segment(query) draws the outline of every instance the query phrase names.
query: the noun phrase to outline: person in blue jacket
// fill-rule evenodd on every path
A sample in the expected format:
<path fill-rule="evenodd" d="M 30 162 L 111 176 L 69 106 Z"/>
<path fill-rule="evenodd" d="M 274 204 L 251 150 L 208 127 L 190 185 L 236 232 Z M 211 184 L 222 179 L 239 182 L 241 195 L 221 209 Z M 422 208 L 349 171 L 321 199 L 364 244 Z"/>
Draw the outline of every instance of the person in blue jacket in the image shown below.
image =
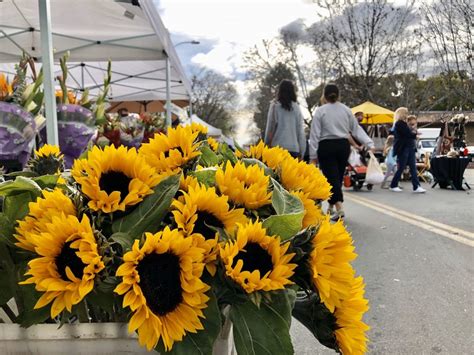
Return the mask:
<path fill-rule="evenodd" d="M 413 187 L 413 192 L 418 193 L 424 193 L 427 191 L 421 187 L 417 176 L 416 159 L 416 140 L 417 136 L 416 123 L 416 116 L 410 116 L 406 117 L 402 114 L 395 124 L 393 131 L 394 137 L 393 155 L 397 156 L 398 168 L 390 184 L 390 190 L 394 192 L 401 192 L 403 191 L 398 185 L 403 172 L 408 164 L 410 171 L 411 179 Z"/>

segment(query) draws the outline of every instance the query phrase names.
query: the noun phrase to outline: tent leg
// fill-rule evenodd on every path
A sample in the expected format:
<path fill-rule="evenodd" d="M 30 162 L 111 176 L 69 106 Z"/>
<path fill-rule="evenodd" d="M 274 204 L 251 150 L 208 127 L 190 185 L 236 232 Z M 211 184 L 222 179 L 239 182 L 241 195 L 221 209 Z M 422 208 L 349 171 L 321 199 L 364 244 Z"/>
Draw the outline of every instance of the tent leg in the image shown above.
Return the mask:
<path fill-rule="evenodd" d="M 166 127 L 171 126 L 171 76 L 170 70 L 171 71 L 169 58 L 167 55 L 166 60 Z"/>
<path fill-rule="evenodd" d="M 59 145 L 58 135 L 57 118 L 55 93 L 54 76 L 54 62 L 51 30 L 50 7 L 50 0 L 38 0 L 40 24 L 40 31 L 42 50 L 42 67 L 44 75 L 44 79 L 43 83 L 44 87 L 44 95 L 46 118 L 47 142 L 54 145 Z"/>
<path fill-rule="evenodd" d="M 189 101 L 189 108 L 190 122 L 192 123 L 193 108 L 192 103 L 192 96 L 190 96 Z"/>

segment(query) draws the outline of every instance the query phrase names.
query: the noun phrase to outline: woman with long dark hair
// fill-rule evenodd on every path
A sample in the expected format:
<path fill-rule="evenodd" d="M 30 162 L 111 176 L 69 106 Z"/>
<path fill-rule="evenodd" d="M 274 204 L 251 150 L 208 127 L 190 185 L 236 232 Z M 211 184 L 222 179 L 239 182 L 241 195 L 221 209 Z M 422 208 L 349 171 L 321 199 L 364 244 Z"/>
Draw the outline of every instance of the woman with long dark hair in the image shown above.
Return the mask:
<path fill-rule="evenodd" d="M 374 144 L 372 140 L 366 134 L 363 129 L 359 129 L 357 120 L 347 106 L 339 102 L 339 88 L 334 84 L 327 84 L 324 89 L 322 100 L 322 106 L 318 107 L 314 114 L 311 126 L 310 137 L 310 158 L 312 162 L 319 165 L 323 173 L 332 187 L 332 195 L 329 201 L 329 212 L 334 220 L 344 217 L 342 185 L 343 177 L 350 153 L 349 135 L 353 136 L 362 144 L 373 150 Z"/>
<path fill-rule="evenodd" d="M 277 99 L 270 104 L 267 120 L 265 135 L 265 143 L 272 147 L 279 146 L 288 150 L 293 157 L 298 157 L 303 158 L 306 148 L 306 139 L 304 131 L 303 117 L 299 106 L 296 99 L 296 92 L 295 87 L 292 81 L 286 79 L 281 81 L 278 88 Z"/>

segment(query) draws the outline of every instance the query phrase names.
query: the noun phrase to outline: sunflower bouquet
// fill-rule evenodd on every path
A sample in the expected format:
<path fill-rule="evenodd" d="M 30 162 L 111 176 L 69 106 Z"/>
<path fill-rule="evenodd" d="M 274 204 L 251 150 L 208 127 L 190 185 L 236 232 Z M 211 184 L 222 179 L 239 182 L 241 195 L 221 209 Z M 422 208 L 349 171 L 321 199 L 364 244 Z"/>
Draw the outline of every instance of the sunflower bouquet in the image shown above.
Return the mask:
<path fill-rule="evenodd" d="M 229 146 L 207 138 L 204 126 L 193 125 L 168 129 L 167 134 L 157 134 L 139 149 L 109 146 L 104 148 L 94 147 L 81 159 L 76 160 L 65 182 L 54 186 L 22 178 L 0 185 L 0 194 L 4 195 L 0 250 L 10 258 L 0 265 L 16 277 L 1 278 L 0 304 L 14 320 L 26 326 L 43 322 L 127 322 L 129 331 L 137 333 L 140 345 L 163 354 L 222 354 L 222 349 L 215 347 L 220 338 L 231 338 L 238 354 L 290 354 L 294 353 L 289 331 L 293 316 L 301 321 L 321 343 L 343 354 L 365 353 L 367 325 L 361 320 L 368 308 L 362 277 L 356 275 L 351 263 L 356 257 L 352 239 L 341 221 L 334 224 L 321 212 L 320 203 L 330 196 L 330 185 L 316 167 L 293 158 L 283 149 L 266 147 L 263 143 L 234 152 Z M 9 306 L 10 297 L 18 301 L 18 316 Z M 23 195 L 21 206 L 14 204 Z"/>

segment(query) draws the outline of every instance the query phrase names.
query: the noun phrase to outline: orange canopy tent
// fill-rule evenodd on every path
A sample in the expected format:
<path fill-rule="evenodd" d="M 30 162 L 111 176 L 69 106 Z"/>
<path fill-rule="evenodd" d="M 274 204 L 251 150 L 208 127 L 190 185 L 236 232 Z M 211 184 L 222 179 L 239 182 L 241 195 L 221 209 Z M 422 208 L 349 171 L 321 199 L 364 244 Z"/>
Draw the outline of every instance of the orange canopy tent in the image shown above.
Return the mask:
<path fill-rule="evenodd" d="M 359 112 L 363 112 L 363 117 L 362 124 L 392 124 L 394 117 L 394 112 L 382 107 L 375 104 L 369 101 L 364 102 L 364 103 L 352 108 L 351 110 L 353 114 Z"/>

